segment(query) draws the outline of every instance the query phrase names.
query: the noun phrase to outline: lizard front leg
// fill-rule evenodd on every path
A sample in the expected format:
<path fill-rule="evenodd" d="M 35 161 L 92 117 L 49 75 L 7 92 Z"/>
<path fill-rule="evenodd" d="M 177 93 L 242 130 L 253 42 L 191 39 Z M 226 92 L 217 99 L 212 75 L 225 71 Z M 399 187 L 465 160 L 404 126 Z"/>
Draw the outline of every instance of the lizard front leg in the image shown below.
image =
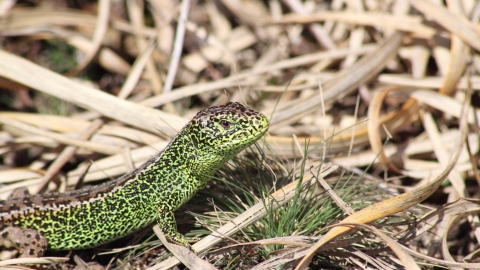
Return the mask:
<path fill-rule="evenodd" d="M 194 242 L 200 240 L 197 238 L 188 238 L 181 234 L 177 230 L 177 226 L 173 211 L 169 210 L 164 210 L 167 208 L 163 206 L 159 206 L 157 213 L 157 222 L 159 226 L 164 234 L 167 240 L 173 243 L 185 246 L 191 250 L 194 251 L 193 247 L 188 242 Z"/>

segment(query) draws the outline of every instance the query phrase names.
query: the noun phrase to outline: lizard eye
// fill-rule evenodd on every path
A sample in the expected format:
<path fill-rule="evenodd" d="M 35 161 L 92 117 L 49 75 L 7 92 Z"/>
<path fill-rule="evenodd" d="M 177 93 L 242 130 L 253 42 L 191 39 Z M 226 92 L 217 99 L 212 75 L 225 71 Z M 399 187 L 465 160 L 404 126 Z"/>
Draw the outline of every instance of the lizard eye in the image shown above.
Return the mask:
<path fill-rule="evenodd" d="M 226 120 L 222 120 L 221 122 L 221 126 L 225 129 L 231 128 L 230 127 L 231 123 Z"/>

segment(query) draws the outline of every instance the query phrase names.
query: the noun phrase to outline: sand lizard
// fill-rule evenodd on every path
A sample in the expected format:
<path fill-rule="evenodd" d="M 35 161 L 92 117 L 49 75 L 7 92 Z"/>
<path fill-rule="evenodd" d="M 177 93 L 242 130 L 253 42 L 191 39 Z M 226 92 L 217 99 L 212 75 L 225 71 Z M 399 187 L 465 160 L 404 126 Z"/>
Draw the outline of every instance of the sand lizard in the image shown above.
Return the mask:
<path fill-rule="evenodd" d="M 81 249 L 101 245 L 130 234 L 156 221 L 169 241 L 188 246 L 188 240 L 177 231 L 173 211 L 188 201 L 199 189 L 203 188 L 219 169 L 230 159 L 241 151 L 255 142 L 266 133 L 269 123 L 264 115 L 238 103 L 229 102 L 225 105 L 211 107 L 201 111 L 187 124 L 179 132 L 164 150 L 133 171 L 119 178 L 97 186 L 71 191 L 10 198 L 5 201 L 0 201 L 0 244 L 16 247 L 21 251 L 23 257 L 42 255 L 46 248 L 54 250 Z"/>

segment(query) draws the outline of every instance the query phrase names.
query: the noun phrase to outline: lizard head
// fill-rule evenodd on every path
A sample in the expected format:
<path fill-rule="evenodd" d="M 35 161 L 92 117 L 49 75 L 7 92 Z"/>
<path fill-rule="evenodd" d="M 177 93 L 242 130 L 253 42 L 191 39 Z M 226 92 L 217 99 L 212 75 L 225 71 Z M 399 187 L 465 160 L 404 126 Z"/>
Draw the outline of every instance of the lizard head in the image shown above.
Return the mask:
<path fill-rule="evenodd" d="M 222 159 L 224 162 L 237 154 L 241 151 L 254 143 L 265 134 L 269 126 L 269 120 L 262 114 L 255 111 L 251 108 L 235 102 L 230 102 L 221 106 L 215 106 L 202 110 L 192 119 L 189 131 L 190 136 L 193 143 L 198 150 L 200 155 L 206 155 L 202 158 Z"/>

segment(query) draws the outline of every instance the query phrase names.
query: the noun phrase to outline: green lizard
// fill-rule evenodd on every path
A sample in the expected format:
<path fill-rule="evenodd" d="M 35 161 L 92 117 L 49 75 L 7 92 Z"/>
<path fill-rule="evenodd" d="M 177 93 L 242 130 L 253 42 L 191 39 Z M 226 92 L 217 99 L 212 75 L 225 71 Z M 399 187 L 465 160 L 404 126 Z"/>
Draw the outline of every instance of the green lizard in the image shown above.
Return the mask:
<path fill-rule="evenodd" d="M 169 241 L 189 247 L 188 240 L 177 231 L 173 211 L 188 201 L 199 189 L 203 188 L 216 172 L 220 168 L 230 159 L 241 151 L 255 142 L 266 133 L 269 123 L 264 115 L 238 103 L 229 102 L 225 105 L 212 107 L 201 111 L 180 131 L 164 150 L 133 171 L 119 178 L 97 186 L 61 193 L 52 193 L 21 197 L 14 197 L 0 202 L 0 245 L 13 246 L 22 251 L 22 257 L 41 256 L 47 247 L 53 250 L 82 249 L 100 245 L 130 234 L 156 221 Z"/>

